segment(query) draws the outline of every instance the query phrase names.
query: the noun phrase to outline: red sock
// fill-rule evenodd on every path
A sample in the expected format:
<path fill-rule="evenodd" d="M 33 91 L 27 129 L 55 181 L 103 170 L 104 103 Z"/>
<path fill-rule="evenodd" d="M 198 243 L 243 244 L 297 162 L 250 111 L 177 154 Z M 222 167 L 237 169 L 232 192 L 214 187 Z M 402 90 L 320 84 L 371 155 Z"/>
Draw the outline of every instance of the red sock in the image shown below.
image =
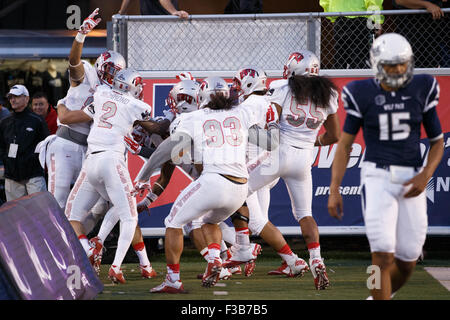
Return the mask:
<path fill-rule="evenodd" d="M 286 244 L 277 252 L 281 254 L 291 255 L 292 253 L 292 251 L 288 244 Z"/>
<path fill-rule="evenodd" d="M 145 247 L 145 246 L 144 242 L 140 242 L 138 243 L 134 245 L 133 244 L 133 248 L 135 251 L 139 251 L 144 249 Z"/>
<path fill-rule="evenodd" d="M 316 247 L 320 247 L 320 244 L 317 242 L 312 242 L 308 244 L 307 245 L 308 250 L 318 248 Z"/>

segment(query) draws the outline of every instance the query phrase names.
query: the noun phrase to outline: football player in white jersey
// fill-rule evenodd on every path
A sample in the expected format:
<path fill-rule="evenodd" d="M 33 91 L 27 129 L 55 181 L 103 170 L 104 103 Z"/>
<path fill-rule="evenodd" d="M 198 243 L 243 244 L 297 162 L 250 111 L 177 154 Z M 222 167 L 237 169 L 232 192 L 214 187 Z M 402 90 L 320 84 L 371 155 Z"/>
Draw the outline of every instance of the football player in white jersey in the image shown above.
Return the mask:
<path fill-rule="evenodd" d="M 414 59 L 412 49 L 407 39 L 397 33 L 385 33 L 375 40 L 370 51 L 370 58 L 375 78 L 353 81 L 347 84 L 342 90 L 342 99 L 347 113 L 341 138 L 338 145 L 333 163 L 328 204 L 328 209 L 331 216 L 342 220 L 343 214 L 343 200 L 338 190 L 345 173 L 351 148 L 358 132 L 362 129 L 366 147 L 364 160 L 361 167 L 361 198 L 366 234 L 369 242 L 373 266 L 379 267 L 379 286 L 372 287 L 370 300 L 387 300 L 405 284 L 412 274 L 426 238 L 428 221 L 427 210 L 426 186 L 441 161 L 444 151 L 444 139 L 440 122 L 436 108 L 438 104 L 440 90 L 437 80 L 429 74 L 414 74 Z M 421 130 L 422 124 L 431 145 L 425 162 L 421 152 Z"/>
<path fill-rule="evenodd" d="M 69 57 L 70 87 L 65 98 L 59 100 L 58 105 L 63 105 L 71 110 L 80 110 L 86 107 L 92 102 L 92 98 L 97 86 L 101 84 L 111 85 L 114 74 L 119 70 L 125 67 L 125 60 L 119 53 L 108 51 L 101 54 L 98 58 L 94 67 L 87 62 L 80 60 L 85 36 L 100 22 L 100 18 L 94 18 L 99 14 L 97 8 L 82 24 L 73 42 Z M 40 148 L 45 154 L 48 171 L 48 190 L 52 193 L 62 209 L 64 210 L 70 190 L 70 186 L 74 183 L 80 172 L 87 147 L 87 138 L 90 128 L 90 123 L 63 124 L 61 114 L 58 114 L 58 129 L 55 136 L 50 137 L 47 141 L 49 146 Z"/>
<path fill-rule="evenodd" d="M 340 134 L 340 128 L 337 114 L 338 102 L 338 92 L 335 85 L 329 79 L 319 76 L 319 59 L 311 51 L 303 50 L 291 54 L 284 67 L 283 80 L 278 80 L 271 83 L 268 98 L 277 107 L 280 117 L 280 145 L 278 159 L 270 158 L 258 166 L 250 173 L 249 186 L 249 192 L 251 193 L 281 177 L 286 184 L 291 201 L 293 216 L 299 224 L 310 254 L 309 266 L 314 278 L 315 287 L 319 290 L 324 289 L 329 286 L 329 281 L 323 261 L 320 254 L 319 234 L 317 225 L 312 215 L 312 184 L 311 167 L 313 163 L 313 147 L 329 145 L 338 141 Z M 327 129 L 325 133 L 317 135 L 322 125 Z"/>
<path fill-rule="evenodd" d="M 69 196 L 66 208 L 66 215 L 77 234 L 84 234 L 82 222 L 87 216 L 89 211 L 100 198 L 111 202 L 115 211 L 119 214 L 120 224 L 120 232 L 116 254 L 108 275 L 112 281 L 121 283 L 125 282 L 120 266 L 131 243 L 137 223 L 136 199 L 130 194 L 133 187 L 125 161 L 125 145 L 122 138 L 132 130 L 134 123 L 140 123 L 144 128 L 145 122 L 152 111 L 150 106 L 139 99 L 142 97 L 143 89 L 142 77 L 135 71 L 128 69 L 123 69 L 117 73 L 113 82 L 114 90 L 106 86 L 100 86 L 95 93 L 93 103 L 89 107 L 82 110 L 73 111 L 65 110 L 66 115 L 76 121 L 88 122 L 93 120 L 92 127 L 87 140 L 88 144 L 87 156 L 80 174 Z"/>
<path fill-rule="evenodd" d="M 223 264 L 230 267 L 248 260 L 248 249 L 242 249 L 249 246 L 248 232 L 250 228 L 252 235 L 258 235 L 270 245 L 280 256 L 283 260 L 286 266 L 280 274 L 284 274 L 290 277 L 302 276 L 309 269 L 306 262 L 293 253 L 280 231 L 268 220 L 268 205 L 270 194 L 270 189 L 278 182 L 279 178 L 275 178 L 270 184 L 263 187 L 249 196 L 246 201 L 249 213 L 249 219 L 245 218 L 246 214 L 241 211 L 246 208 L 244 207 L 232 216 L 234 224 L 236 228 L 236 246 L 238 250 L 232 250 L 232 257 Z M 244 101 L 239 105 L 257 111 L 259 121 L 258 125 L 263 128 L 269 124 L 278 121 L 278 113 L 274 106 L 272 107 L 270 102 L 265 95 L 267 91 L 267 77 L 265 71 L 259 68 L 251 67 L 245 67 L 238 70 L 233 80 L 233 85 L 232 89 L 236 92 L 238 97 L 242 97 Z M 257 176 L 250 174 L 258 164 L 270 156 L 270 152 L 252 144 L 248 144 L 247 157 L 247 167 L 250 175 L 249 182 Z M 245 265 L 245 274 L 253 272 L 249 268 L 254 268 L 254 260 Z"/>
<path fill-rule="evenodd" d="M 191 150 L 192 140 L 194 148 L 193 154 L 195 163 L 202 163 L 203 169 L 199 178 L 186 187 L 178 197 L 165 221 L 166 228 L 165 247 L 167 266 L 166 280 L 160 285 L 150 290 L 152 292 L 183 293 L 184 289 L 180 277 L 180 258 L 183 248 L 183 225 L 201 217 L 203 221 L 202 229 L 205 239 L 208 244 L 208 264 L 202 280 L 203 286 L 208 287 L 215 285 L 222 269 L 220 254 L 221 233 L 218 224 L 227 218 L 240 207 L 245 200 L 247 191 L 246 147 L 248 140 L 264 142 L 267 148 L 278 147 L 266 131 L 258 129 L 256 116 L 249 108 L 233 107 L 233 100 L 229 98 L 229 87 L 223 79 L 216 77 L 206 78 L 201 84 L 198 98 L 200 110 L 182 115 L 174 135 L 162 143 L 147 162 L 136 179 L 139 183 L 134 187 L 138 191 L 147 184 L 151 173 L 170 158 L 178 164 L 181 150 Z M 190 164 L 192 159 L 180 159 Z"/>

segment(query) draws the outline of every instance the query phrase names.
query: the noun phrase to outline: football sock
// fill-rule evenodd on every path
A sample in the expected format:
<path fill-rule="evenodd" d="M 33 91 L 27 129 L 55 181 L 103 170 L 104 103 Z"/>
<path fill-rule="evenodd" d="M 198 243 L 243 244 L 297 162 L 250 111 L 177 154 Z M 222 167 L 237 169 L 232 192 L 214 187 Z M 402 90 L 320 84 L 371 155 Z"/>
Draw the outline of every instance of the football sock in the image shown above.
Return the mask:
<path fill-rule="evenodd" d="M 292 251 L 288 244 L 286 244 L 277 252 L 284 261 L 286 261 L 287 264 L 290 265 L 296 261 L 297 257 Z"/>
<path fill-rule="evenodd" d="M 206 247 L 200 251 L 200 253 L 207 262 L 208 260 L 208 247 Z"/>
<path fill-rule="evenodd" d="M 216 243 L 211 243 L 213 244 L 208 245 L 208 262 L 211 262 L 215 260 L 216 259 L 220 259 L 220 245 Z"/>
<path fill-rule="evenodd" d="M 78 238 L 85 252 L 88 253 L 88 252 L 91 247 L 89 244 L 89 242 L 86 236 L 86 235 L 83 234 L 78 237 Z"/>
<path fill-rule="evenodd" d="M 244 248 L 248 248 L 250 245 L 249 233 L 249 229 L 247 228 L 235 228 L 236 234 L 236 243 L 239 244 L 240 247 Z"/>
<path fill-rule="evenodd" d="M 321 259 L 320 248 L 320 244 L 317 242 L 313 242 L 308 244 L 307 245 L 309 251 L 310 257 L 310 259 Z"/>
<path fill-rule="evenodd" d="M 132 246 L 139 259 L 140 263 L 140 265 L 145 266 L 151 266 L 151 264 L 148 258 L 148 257 L 144 242 L 140 242 Z"/>
<path fill-rule="evenodd" d="M 167 274 L 171 282 L 179 281 L 180 279 L 180 265 L 178 264 L 167 264 Z"/>

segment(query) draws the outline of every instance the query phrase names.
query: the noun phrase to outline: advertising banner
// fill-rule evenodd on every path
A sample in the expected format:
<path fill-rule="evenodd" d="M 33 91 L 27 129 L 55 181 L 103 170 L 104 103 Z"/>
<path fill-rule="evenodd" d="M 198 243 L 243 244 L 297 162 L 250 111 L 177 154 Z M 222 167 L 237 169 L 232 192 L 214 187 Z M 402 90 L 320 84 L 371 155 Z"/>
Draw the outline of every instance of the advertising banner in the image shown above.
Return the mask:
<path fill-rule="evenodd" d="M 341 191 L 344 201 L 344 216 L 341 222 L 329 216 L 327 206 L 332 164 L 337 145 L 321 147 L 316 147 L 314 151 L 315 159 L 312 169 L 313 185 L 313 196 L 312 205 L 313 215 L 317 222 L 321 234 L 364 234 L 364 223 L 362 215 L 360 195 L 360 167 L 364 156 L 365 146 L 362 135 L 361 130 L 357 136 L 351 152 L 349 164 L 341 186 Z M 437 108 L 444 134 L 445 149 L 443 158 L 433 177 L 429 181 L 426 189 L 429 225 L 428 234 L 450 234 L 450 96 L 446 93 L 450 91 L 450 76 L 436 76 L 440 86 L 441 97 Z M 172 204 L 181 190 L 191 181 L 190 177 L 181 170 L 177 168 L 168 188 L 164 192 L 152 205 L 148 212 L 142 212 L 139 217 L 139 222 L 145 236 L 160 236 L 164 234 L 164 219 L 168 214 Z M 290 200 L 284 183 L 281 179 L 276 186 L 271 189 L 271 198 L 269 210 L 269 219 L 275 225 L 286 235 L 300 235 L 300 229 L 292 214 Z M 154 107 L 154 116 L 160 116 L 165 106 L 164 102 L 171 88 L 179 80 L 172 79 L 145 79 L 144 100 Z M 141 158 L 130 154 L 129 161 L 129 167 L 132 179 L 136 176 L 144 162 Z M 333 80 L 340 89 L 351 81 L 365 78 L 361 77 L 334 77 Z M 422 127 L 421 151 L 425 160 L 430 145 Z M 340 98 L 340 107 L 338 111 L 339 120 L 342 128 L 344 123 L 346 114 Z M 156 180 L 157 176 L 152 179 Z"/>

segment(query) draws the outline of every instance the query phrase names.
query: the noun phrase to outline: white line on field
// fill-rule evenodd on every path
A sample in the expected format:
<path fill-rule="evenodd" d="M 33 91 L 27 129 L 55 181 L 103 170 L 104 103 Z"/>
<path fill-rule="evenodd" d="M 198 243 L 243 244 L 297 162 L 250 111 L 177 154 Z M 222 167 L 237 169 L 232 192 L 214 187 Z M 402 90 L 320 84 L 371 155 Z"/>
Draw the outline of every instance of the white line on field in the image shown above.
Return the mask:
<path fill-rule="evenodd" d="M 446 289 L 450 291 L 450 268 L 440 267 L 425 267 L 424 269 L 432 276 L 442 284 Z"/>

